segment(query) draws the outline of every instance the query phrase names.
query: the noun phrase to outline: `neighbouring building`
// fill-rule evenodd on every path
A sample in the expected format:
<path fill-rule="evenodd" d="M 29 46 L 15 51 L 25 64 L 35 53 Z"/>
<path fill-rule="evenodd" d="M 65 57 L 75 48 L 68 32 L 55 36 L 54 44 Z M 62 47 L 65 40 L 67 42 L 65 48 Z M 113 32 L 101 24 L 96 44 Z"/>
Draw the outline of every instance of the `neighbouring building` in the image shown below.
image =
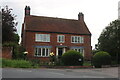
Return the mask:
<path fill-rule="evenodd" d="M 78 20 L 71 19 L 67 19 L 52 17 L 38 16 L 30 15 L 30 7 L 28 6 L 25 7 L 25 12 L 24 23 L 22 25 L 22 33 L 21 35 L 22 39 L 21 43 L 25 48 L 28 53 L 27 56 L 30 59 L 39 59 L 43 61 L 49 61 L 49 55 L 52 51 L 57 57 L 62 55 L 64 53 L 69 50 L 75 50 L 82 53 L 82 54 L 86 60 L 90 60 L 92 55 L 91 53 L 92 49 L 91 44 L 91 34 L 89 30 L 84 21 L 84 15 L 83 13 L 79 13 L 78 16 Z"/>

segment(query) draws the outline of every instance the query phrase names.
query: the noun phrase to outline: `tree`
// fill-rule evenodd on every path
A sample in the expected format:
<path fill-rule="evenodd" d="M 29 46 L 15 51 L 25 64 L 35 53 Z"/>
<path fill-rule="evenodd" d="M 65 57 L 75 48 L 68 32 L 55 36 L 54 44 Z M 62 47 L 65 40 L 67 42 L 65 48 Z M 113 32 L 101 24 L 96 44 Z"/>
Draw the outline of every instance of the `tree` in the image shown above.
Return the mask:
<path fill-rule="evenodd" d="M 18 33 L 17 35 L 16 33 L 17 29 L 16 31 L 17 22 L 15 21 L 15 17 L 17 17 L 13 14 L 11 14 L 12 9 L 9 9 L 8 6 L 4 6 L 6 7 L 2 8 L 2 42 L 3 44 L 7 42 L 7 43 L 12 42 L 18 43 L 19 39 Z"/>
<path fill-rule="evenodd" d="M 98 37 L 98 42 L 97 46 L 96 46 L 99 51 L 105 51 L 109 53 L 110 53 L 111 57 L 112 55 L 112 60 L 117 60 L 120 55 L 120 20 L 116 20 L 112 22 L 102 31 L 102 32 L 99 38 Z"/>
<path fill-rule="evenodd" d="M 2 46 L 12 47 L 13 48 L 12 51 L 13 49 L 12 54 L 12 58 L 15 59 L 19 59 L 23 58 L 23 52 L 25 51 L 23 47 L 18 44 L 19 40 L 19 36 L 18 36 L 16 28 L 17 24 L 16 20 L 15 19 L 16 17 L 17 16 L 11 13 L 12 9 L 10 8 L 9 10 L 8 6 L 4 6 L 6 7 L 2 8 Z"/>

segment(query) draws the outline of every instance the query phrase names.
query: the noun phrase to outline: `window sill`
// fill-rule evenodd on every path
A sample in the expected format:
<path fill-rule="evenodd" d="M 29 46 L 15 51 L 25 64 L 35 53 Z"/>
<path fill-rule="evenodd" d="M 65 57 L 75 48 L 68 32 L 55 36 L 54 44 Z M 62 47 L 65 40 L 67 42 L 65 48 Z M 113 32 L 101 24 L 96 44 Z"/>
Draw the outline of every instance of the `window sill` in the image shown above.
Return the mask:
<path fill-rule="evenodd" d="M 77 44 L 85 44 L 83 43 L 76 43 L 72 42 L 70 43 Z"/>
<path fill-rule="evenodd" d="M 34 41 L 37 42 L 42 42 L 43 43 L 45 41 Z M 46 42 L 44 43 L 48 43 L 50 42 Z"/>
<path fill-rule="evenodd" d="M 48 56 L 33 56 L 36 57 L 42 57 L 40 58 L 45 57 L 50 57 Z"/>
<path fill-rule="evenodd" d="M 64 42 L 56 42 L 59 43 L 66 43 Z"/>

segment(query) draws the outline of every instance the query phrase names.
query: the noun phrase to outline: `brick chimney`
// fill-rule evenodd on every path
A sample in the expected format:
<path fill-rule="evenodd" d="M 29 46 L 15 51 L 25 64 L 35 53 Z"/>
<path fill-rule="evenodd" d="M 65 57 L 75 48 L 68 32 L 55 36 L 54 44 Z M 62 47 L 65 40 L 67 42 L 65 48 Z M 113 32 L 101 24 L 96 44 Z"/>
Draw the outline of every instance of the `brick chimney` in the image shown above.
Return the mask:
<path fill-rule="evenodd" d="M 30 14 L 30 8 L 31 7 L 27 6 L 25 8 L 25 16 L 29 16 Z"/>
<path fill-rule="evenodd" d="M 84 21 L 84 14 L 81 12 L 79 12 L 78 16 L 78 20 L 79 20 L 82 21 L 80 20 Z"/>

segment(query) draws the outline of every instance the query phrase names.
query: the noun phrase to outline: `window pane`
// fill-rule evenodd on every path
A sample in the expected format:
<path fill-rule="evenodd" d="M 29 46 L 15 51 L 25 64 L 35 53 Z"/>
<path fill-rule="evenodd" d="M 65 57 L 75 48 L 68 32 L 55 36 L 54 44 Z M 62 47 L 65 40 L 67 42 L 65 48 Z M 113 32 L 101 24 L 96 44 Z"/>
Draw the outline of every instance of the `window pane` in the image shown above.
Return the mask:
<path fill-rule="evenodd" d="M 42 41 L 42 35 L 39 34 L 39 38 L 40 36 L 39 41 Z"/>
<path fill-rule="evenodd" d="M 37 56 L 37 48 L 35 48 L 35 56 Z"/>
<path fill-rule="evenodd" d="M 42 51 L 42 56 L 45 56 L 45 48 L 43 48 Z"/>
<path fill-rule="evenodd" d="M 72 42 L 74 42 L 74 37 L 72 35 Z"/>
<path fill-rule="evenodd" d="M 83 53 L 83 49 L 81 49 L 81 53 Z"/>
<path fill-rule="evenodd" d="M 62 36 L 62 42 L 65 42 L 65 38 L 66 37 Z"/>
<path fill-rule="evenodd" d="M 84 43 L 84 37 L 81 37 L 81 43 Z"/>
<path fill-rule="evenodd" d="M 46 49 L 46 56 L 48 56 L 48 49 Z"/>
<path fill-rule="evenodd" d="M 80 43 L 80 37 L 78 37 L 78 43 Z"/>
<path fill-rule="evenodd" d="M 46 42 L 48 42 L 48 35 L 46 35 Z"/>
<path fill-rule="evenodd" d="M 73 43 L 75 43 L 75 36 L 73 36 L 72 39 L 73 39 Z"/>
<path fill-rule="evenodd" d="M 64 36 L 60 36 L 60 42 L 63 42 L 63 38 L 62 37 Z"/>
<path fill-rule="evenodd" d="M 40 50 L 38 52 L 38 56 L 41 56 L 41 48 L 37 49 Z"/>
<path fill-rule="evenodd" d="M 75 43 L 77 43 L 77 36 L 75 36 Z"/>
<path fill-rule="evenodd" d="M 59 35 L 58 39 L 59 43 L 61 41 L 61 37 Z"/>
<path fill-rule="evenodd" d="M 39 35 L 37 33 L 35 36 L 35 41 L 39 41 Z"/>
<path fill-rule="evenodd" d="M 81 36 L 79 41 L 80 41 L 81 44 Z"/>
<path fill-rule="evenodd" d="M 81 53 L 81 49 L 79 49 L 80 54 Z"/>

